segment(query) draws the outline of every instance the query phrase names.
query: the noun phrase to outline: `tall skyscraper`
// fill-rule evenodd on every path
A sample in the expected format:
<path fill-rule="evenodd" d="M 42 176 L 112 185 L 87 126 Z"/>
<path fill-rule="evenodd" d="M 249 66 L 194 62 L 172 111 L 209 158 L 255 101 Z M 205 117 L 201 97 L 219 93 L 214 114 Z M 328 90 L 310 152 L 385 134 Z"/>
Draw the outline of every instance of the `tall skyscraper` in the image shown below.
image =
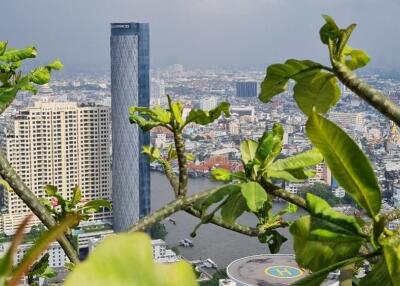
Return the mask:
<path fill-rule="evenodd" d="M 19 112 L 14 121 L 14 127 L 7 133 L 6 144 L 7 157 L 10 163 L 16 170 L 26 185 L 40 198 L 44 195 L 44 186 L 48 184 L 57 186 L 59 192 L 66 198 L 71 199 L 73 189 L 76 185 L 80 186 L 82 193 L 82 200 L 104 199 L 111 200 L 111 180 L 110 171 L 111 167 L 110 148 L 110 108 L 91 105 L 79 106 L 74 102 L 36 102 L 34 107 L 28 108 Z M 30 211 L 20 198 L 13 192 L 4 192 L 4 203 L 7 210 L 2 216 L 2 226 L 5 232 L 14 232 L 21 222 Z M 92 218 L 102 220 L 106 219 L 110 220 L 112 216 L 111 212 L 104 211 L 95 214 Z M 38 220 L 31 220 L 31 224 L 37 224 Z"/>
<path fill-rule="evenodd" d="M 236 96 L 239 97 L 257 97 L 258 93 L 258 86 L 257 82 L 253 81 L 243 81 L 241 82 L 236 82 Z"/>
<path fill-rule="evenodd" d="M 149 106 L 150 94 L 149 65 L 149 25 L 145 23 L 112 23 L 110 43 L 111 53 L 111 83 L 112 105 L 112 178 L 114 231 L 123 231 L 150 212 L 150 165 L 147 156 L 141 154 L 142 146 L 150 144 L 150 136 L 148 132 L 143 132 L 135 125 L 129 123 L 128 110 L 129 106 Z"/>

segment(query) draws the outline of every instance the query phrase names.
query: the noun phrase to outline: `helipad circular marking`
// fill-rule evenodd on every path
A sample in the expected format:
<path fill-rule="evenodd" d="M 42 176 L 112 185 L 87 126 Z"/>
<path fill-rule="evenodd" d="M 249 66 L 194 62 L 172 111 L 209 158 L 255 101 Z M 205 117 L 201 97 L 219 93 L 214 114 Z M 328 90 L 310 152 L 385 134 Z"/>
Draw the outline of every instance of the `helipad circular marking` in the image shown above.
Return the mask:
<path fill-rule="evenodd" d="M 270 276 L 277 278 L 295 278 L 300 276 L 304 274 L 304 272 L 298 268 L 290 266 L 272 266 L 265 269 L 265 273 Z"/>

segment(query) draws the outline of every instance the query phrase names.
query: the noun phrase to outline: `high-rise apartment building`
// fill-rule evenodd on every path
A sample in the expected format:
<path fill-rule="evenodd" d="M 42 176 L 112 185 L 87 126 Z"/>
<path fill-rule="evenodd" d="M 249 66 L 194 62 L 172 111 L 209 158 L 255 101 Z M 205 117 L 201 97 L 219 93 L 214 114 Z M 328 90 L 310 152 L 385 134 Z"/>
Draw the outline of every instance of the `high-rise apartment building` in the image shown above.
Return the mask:
<path fill-rule="evenodd" d="M 257 82 L 253 81 L 242 81 L 240 82 L 236 82 L 236 96 L 239 97 L 257 97 L 258 93 L 258 86 Z"/>
<path fill-rule="evenodd" d="M 14 128 L 7 133 L 6 146 L 7 157 L 10 163 L 16 170 L 24 182 L 36 196 L 40 197 L 44 196 L 44 186 L 48 184 L 54 185 L 65 198 L 71 199 L 73 188 L 78 185 L 82 191 L 82 201 L 97 199 L 104 199 L 111 200 L 111 178 L 110 171 L 111 167 L 110 144 L 110 108 L 92 105 L 80 106 L 73 102 L 36 102 L 34 107 L 28 108 L 19 112 L 14 121 Z M 6 192 L 4 196 L 4 204 L 8 211 L 2 215 L 2 224 L 5 232 L 14 232 L 22 220 L 30 211 L 20 198 L 13 192 Z M 92 219 L 104 220 L 112 218 L 111 211 L 105 210 L 93 215 Z M 33 220 L 32 225 L 39 221 Z"/>
<path fill-rule="evenodd" d="M 111 28 L 111 36 L 110 40 L 111 56 L 112 131 L 112 179 L 114 227 L 115 231 L 123 231 L 150 212 L 150 164 L 147 156 L 141 154 L 142 146 L 150 144 L 150 133 L 142 131 L 135 125 L 129 123 L 128 108 L 132 106 L 149 106 L 150 94 L 149 65 L 149 25 L 145 23 L 112 23 Z"/>
<path fill-rule="evenodd" d="M 364 125 L 364 114 L 361 112 L 356 113 L 350 112 L 330 112 L 329 115 L 329 119 L 345 127 L 355 127 L 362 128 Z"/>

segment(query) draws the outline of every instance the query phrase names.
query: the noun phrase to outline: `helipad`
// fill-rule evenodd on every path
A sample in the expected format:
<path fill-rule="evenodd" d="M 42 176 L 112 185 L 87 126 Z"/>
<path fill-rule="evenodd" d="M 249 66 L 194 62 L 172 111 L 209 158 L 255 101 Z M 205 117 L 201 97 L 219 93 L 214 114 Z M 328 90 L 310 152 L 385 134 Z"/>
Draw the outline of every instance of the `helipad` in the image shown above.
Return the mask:
<path fill-rule="evenodd" d="M 227 270 L 228 277 L 232 280 L 237 283 L 238 286 L 282 286 L 291 285 L 298 280 L 299 280 L 310 273 L 306 270 L 302 269 L 296 263 L 294 255 L 280 254 L 275 255 L 267 254 L 261 254 L 263 255 L 258 255 L 241 258 L 232 262 L 232 263 L 228 265 Z M 322 285 L 333 285 L 337 280 L 335 279 L 329 279 Z"/>

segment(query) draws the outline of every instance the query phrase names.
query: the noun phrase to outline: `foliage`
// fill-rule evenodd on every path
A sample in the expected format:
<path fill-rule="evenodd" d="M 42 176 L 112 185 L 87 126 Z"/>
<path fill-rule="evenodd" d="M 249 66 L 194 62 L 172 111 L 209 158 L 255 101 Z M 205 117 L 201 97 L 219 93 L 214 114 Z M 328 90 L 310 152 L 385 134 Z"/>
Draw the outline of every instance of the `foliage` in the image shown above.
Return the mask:
<path fill-rule="evenodd" d="M 5 285 L 9 286 L 18 285 L 24 274 L 27 273 L 32 264 L 34 264 L 34 266 L 29 273 L 32 279 L 37 275 L 51 275 L 49 270 L 47 268 L 46 258 L 42 258 L 35 264 L 35 262 L 46 248 L 69 228 L 76 223 L 80 218 L 76 215 L 69 215 L 62 220 L 57 226 L 42 234 L 36 241 L 32 247 L 28 249 L 25 255 L 19 263 L 14 268 L 14 257 L 19 245 L 22 241 L 24 236 L 24 230 L 30 219 L 30 216 L 26 217 L 19 227 L 9 248 L 4 256 L 0 260 L 0 285 Z"/>
<path fill-rule="evenodd" d="M 160 239 L 165 240 L 168 234 L 168 233 L 164 224 L 160 223 L 154 223 L 150 228 L 149 233 L 152 239 Z"/>
<path fill-rule="evenodd" d="M 109 201 L 100 199 L 96 200 L 92 200 L 83 204 L 82 199 L 82 194 L 81 190 L 77 185 L 72 191 L 72 196 L 69 200 L 63 197 L 58 191 L 57 187 L 50 185 L 46 185 L 44 189 L 46 194 L 47 194 L 48 198 L 43 197 L 39 200 L 56 219 L 58 221 L 70 214 L 79 214 L 80 220 L 88 220 L 91 213 L 97 212 L 103 208 L 111 210 L 111 204 Z M 79 223 L 78 220 L 76 227 Z"/>
<path fill-rule="evenodd" d="M 150 240 L 145 234 L 139 233 L 121 234 L 107 238 L 96 247 L 93 252 L 86 261 L 81 263 L 75 267 L 73 272 L 68 276 L 64 286 L 77 285 L 95 285 L 99 286 L 106 285 L 133 285 L 171 286 L 180 285 L 194 286 L 197 285 L 194 274 L 190 265 L 185 262 L 180 262 L 172 264 L 157 264 L 153 262 Z"/>

